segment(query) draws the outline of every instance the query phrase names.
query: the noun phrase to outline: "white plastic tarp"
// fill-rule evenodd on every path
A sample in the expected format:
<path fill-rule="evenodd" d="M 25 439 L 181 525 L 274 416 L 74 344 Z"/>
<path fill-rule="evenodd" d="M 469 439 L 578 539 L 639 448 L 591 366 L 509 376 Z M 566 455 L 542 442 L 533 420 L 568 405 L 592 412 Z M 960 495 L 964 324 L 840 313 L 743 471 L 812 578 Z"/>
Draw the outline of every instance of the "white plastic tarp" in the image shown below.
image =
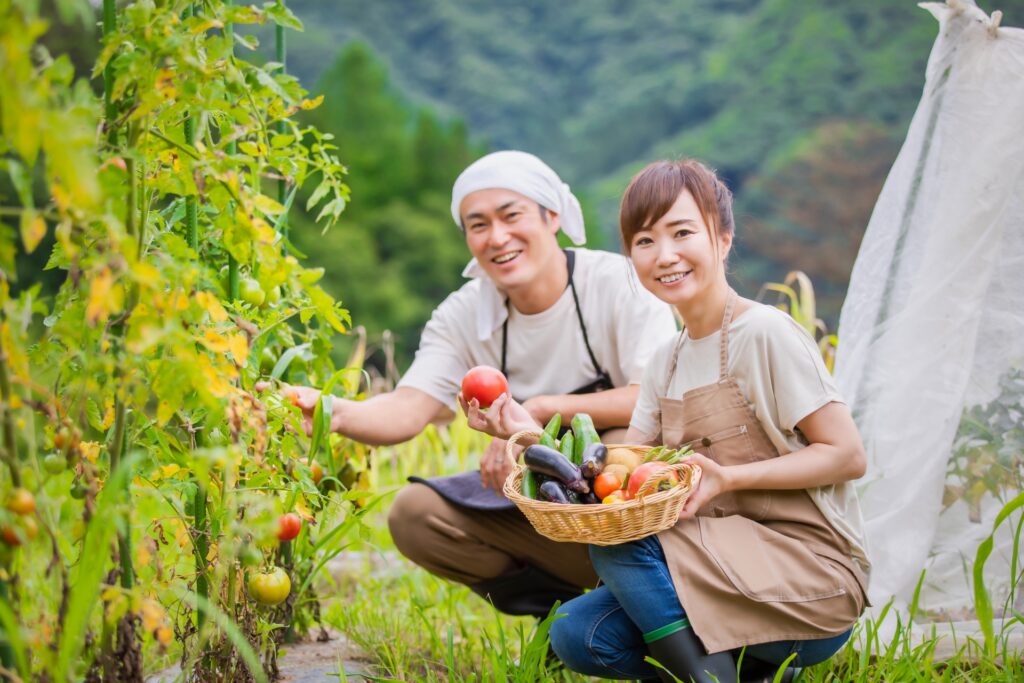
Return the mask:
<path fill-rule="evenodd" d="M 859 485 L 873 569 L 869 591 L 876 613 L 891 599 L 905 615 L 924 569 L 917 621 L 976 623 L 971 572 L 979 543 L 993 531 L 993 521 L 1004 504 L 1019 494 L 1024 470 L 1024 29 L 1000 27 L 970 1 L 921 5 L 939 20 L 940 30 L 928 62 L 924 92 L 904 144 L 878 199 L 856 261 L 840 320 L 836 374 L 840 389 L 850 404 L 868 450 L 869 470 Z M 985 579 L 997 617 L 1007 609 L 1012 584 L 1022 568 L 1011 566 L 1018 512 L 997 530 L 994 552 L 985 567 Z"/>

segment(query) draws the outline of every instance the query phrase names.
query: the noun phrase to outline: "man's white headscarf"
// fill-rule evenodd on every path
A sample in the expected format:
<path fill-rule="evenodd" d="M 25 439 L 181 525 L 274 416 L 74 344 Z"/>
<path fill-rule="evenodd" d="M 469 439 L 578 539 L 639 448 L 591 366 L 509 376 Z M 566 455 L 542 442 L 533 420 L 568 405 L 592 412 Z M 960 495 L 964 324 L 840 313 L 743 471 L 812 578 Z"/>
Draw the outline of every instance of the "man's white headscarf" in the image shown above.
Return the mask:
<path fill-rule="evenodd" d="M 584 222 L 579 202 L 570 189 L 549 166 L 532 154 L 518 151 L 501 151 L 484 156 L 465 169 L 457 179 L 453 187 L 451 208 L 452 216 L 457 225 L 462 227 L 460 208 L 465 197 L 474 192 L 486 189 L 505 189 L 514 191 L 531 199 L 560 216 L 562 231 L 577 245 L 585 244 L 586 239 Z M 474 258 L 467 266 L 463 274 L 468 277 L 479 277 L 484 273 Z"/>
<path fill-rule="evenodd" d="M 586 242 L 584 221 L 580 204 L 569 188 L 549 166 L 532 154 L 519 151 L 500 151 L 484 156 L 465 169 L 456 180 L 452 194 L 451 213 L 456 224 L 462 228 L 460 208 L 465 197 L 474 192 L 487 189 L 507 189 L 521 194 L 559 215 L 561 229 L 577 246 Z M 485 272 L 474 257 L 462 272 L 465 277 L 484 279 L 489 295 L 478 316 L 478 331 L 481 339 L 485 339 L 506 317 L 504 298 L 485 276 Z"/>

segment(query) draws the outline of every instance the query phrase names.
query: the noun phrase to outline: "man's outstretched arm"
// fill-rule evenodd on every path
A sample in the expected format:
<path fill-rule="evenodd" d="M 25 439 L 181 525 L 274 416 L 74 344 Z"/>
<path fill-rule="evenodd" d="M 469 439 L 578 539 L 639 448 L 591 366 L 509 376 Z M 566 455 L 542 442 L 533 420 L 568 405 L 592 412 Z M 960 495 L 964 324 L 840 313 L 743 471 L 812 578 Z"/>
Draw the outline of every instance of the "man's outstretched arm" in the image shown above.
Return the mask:
<path fill-rule="evenodd" d="M 370 445 L 391 445 L 410 440 L 421 432 L 427 424 L 445 412 L 446 408 L 442 402 L 417 389 L 409 387 L 400 387 L 395 390 L 363 401 L 335 398 L 332 403 L 331 430 L 354 440 Z M 316 388 L 300 386 L 287 386 L 281 390 L 303 411 L 304 426 L 309 429 L 314 411 L 321 394 Z M 266 388 L 267 384 L 257 385 L 257 391 Z"/>

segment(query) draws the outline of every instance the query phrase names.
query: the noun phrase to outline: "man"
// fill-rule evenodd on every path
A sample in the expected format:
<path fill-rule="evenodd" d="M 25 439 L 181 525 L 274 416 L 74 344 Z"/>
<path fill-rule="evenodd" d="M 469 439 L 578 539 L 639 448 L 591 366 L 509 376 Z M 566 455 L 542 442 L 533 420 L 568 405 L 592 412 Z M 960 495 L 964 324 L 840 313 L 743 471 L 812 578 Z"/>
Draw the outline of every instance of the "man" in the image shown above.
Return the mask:
<path fill-rule="evenodd" d="M 580 249 L 562 251 L 555 237 L 560 229 L 577 245 L 586 241 L 582 213 L 576 197 L 549 167 L 533 155 L 508 150 L 491 154 L 468 166 L 453 187 L 452 217 L 462 230 L 473 258 L 463 274 L 473 279 L 448 297 L 435 311 L 424 330 L 414 362 L 394 391 L 363 401 L 334 400 L 331 430 L 368 444 L 393 444 L 413 438 L 432 420 L 454 407 L 463 375 L 474 365 L 500 367 L 509 379 L 510 392 L 542 424 L 557 412 L 568 422 L 578 411 L 590 414 L 608 442 L 620 438 L 631 417 L 645 363 L 653 350 L 676 329 L 671 310 L 638 285 L 627 260 L 620 255 Z M 398 493 L 389 515 L 389 527 L 399 551 L 434 574 L 468 585 L 506 613 L 545 616 L 556 600 L 568 600 L 597 583 L 585 545 L 557 543 L 542 537 L 499 491 L 512 466 L 505 456 L 505 441 L 494 439 L 481 459 L 480 471 L 429 480 L 417 479 Z M 310 416 L 320 392 L 298 387 L 298 404 Z"/>

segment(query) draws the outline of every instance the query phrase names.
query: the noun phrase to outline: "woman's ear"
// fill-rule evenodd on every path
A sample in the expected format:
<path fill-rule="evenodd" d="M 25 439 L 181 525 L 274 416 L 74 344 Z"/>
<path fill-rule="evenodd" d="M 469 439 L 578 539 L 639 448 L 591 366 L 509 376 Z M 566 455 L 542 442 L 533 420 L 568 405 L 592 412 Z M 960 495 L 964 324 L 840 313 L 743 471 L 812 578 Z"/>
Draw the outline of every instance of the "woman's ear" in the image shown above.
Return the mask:
<path fill-rule="evenodd" d="M 733 232 L 722 234 L 719 235 L 719 242 L 721 253 L 721 257 L 722 263 L 726 261 L 729 255 L 733 241 Z"/>

